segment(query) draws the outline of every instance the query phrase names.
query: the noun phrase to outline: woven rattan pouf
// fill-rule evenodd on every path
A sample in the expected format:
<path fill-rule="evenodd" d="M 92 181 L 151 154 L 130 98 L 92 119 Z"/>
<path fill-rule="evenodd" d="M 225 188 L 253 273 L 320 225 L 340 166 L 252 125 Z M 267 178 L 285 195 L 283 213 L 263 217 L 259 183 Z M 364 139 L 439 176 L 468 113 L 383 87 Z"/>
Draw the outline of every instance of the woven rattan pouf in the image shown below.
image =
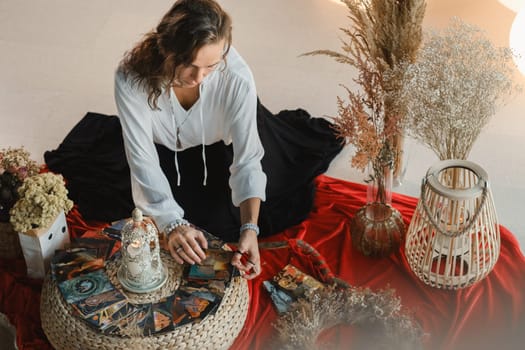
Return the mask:
<path fill-rule="evenodd" d="M 103 350 L 126 349 L 228 349 L 232 344 L 243 327 L 247 315 L 249 299 L 247 282 L 243 278 L 237 277 L 233 278 L 216 312 L 207 316 L 200 323 L 192 323 L 177 327 L 171 332 L 148 336 L 118 336 L 106 335 L 92 328 L 85 322 L 73 313 L 72 307 L 66 303 L 55 281 L 48 274 L 43 285 L 41 299 L 41 315 L 42 327 L 50 343 L 57 349 L 90 349 Z M 162 288 L 155 292 L 144 294 L 134 294 L 123 290 L 116 276 L 117 267 L 115 262 L 107 263 L 106 271 L 111 281 L 117 289 L 126 294 L 130 302 L 138 303 L 153 302 L 170 295 L 179 287 L 182 274 L 182 268 L 172 260 L 169 254 L 163 253 L 161 257 L 169 272 L 168 280 Z"/>

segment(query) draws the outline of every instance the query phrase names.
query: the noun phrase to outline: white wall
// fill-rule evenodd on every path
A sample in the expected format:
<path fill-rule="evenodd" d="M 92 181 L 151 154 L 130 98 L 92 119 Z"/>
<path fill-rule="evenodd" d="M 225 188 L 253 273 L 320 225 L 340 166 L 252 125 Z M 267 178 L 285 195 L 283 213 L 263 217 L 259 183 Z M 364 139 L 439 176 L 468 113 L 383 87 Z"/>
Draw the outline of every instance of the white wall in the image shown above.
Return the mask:
<path fill-rule="evenodd" d="M 88 111 L 116 114 L 113 98 L 113 70 L 125 51 L 156 23 L 173 2 L 165 0 L 87 0 L 1 0 L 0 6 L 0 147 L 25 145 L 37 159 L 42 160 L 43 151 L 56 148 L 70 129 Z M 315 116 L 334 116 L 336 112 L 336 96 L 345 93 L 338 84 L 343 83 L 352 87 L 353 68 L 336 63 L 327 57 L 299 57 L 303 52 L 323 48 L 338 50 L 340 34 L 338 28 L 349 24 L 344 7 L 331 0 L 219 0 L 234 19 L 234 44 L 252 67 L 262 102 L 274 112 L 284 109 L 304 108 Z M 525 164 L 523 134 L 525 130 L 525 95 L 522 94 L 497 113 L 474 146 L 470 159 L 482 165 L 489 174 L 501 222 L 515 232 L 525 248 L 525 225 L 521 218 L 525 193 Z M 507 45 L 509 28 L 514 14 L 494 0 L 429 0 L 424 26 L 444 26 L 452 15 L 487 29 L 488 36 L 498 45 Z M 428 168 L 438 158 L 425 148 L 410 141 L 410 155 L 405 182 L 397 191 L 418 196 L 420 180 Z M 348 165 L 352 149 L 347 149 L 336 159 L 328 175 L 361 182 L 361 175 Z M 525 86 L 525 78 L 517 73 L 516 77 Z"/>

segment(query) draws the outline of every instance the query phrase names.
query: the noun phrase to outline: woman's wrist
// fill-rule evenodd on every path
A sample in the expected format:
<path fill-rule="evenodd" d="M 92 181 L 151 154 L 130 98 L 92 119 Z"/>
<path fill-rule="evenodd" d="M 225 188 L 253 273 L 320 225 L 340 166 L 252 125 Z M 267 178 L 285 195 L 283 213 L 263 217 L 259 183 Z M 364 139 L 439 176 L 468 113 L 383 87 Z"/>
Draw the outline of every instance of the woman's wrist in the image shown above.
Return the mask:
<path fill-rule="evenodd" d="M 241 236 L 245 231 L 251 231 L 255 232 L 256 236 L 259 236 L 260 230 L 258 225 L 253 223 L 246 223 L 240 226 L 240 232 Z"/>
<path fill-rule="evenodd" d="M 164 232 L 166 236 L 167 237 L 179 227 L 182 226 L 190 226 L 190 223 L 186 220 L 182 218 L 178 219 L 176 219 L 172 222 L 165 226 L 167 227 L 164 228 Z"/>

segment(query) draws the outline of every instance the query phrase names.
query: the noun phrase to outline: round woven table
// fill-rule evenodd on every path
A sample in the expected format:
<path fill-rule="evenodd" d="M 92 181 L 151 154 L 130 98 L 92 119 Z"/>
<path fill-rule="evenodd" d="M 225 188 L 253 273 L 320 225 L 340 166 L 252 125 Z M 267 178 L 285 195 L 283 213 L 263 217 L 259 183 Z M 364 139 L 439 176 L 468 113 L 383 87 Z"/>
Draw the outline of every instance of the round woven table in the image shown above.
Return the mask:
<path fill-rule="evenodd" d="M 247 281 L 240 277 L 236 277 L 232 279 L 217 310 L 197 323 L 191 323 L 177 327 L 172 331 L 165 333 L 148 336 L 119 336 L 107 335 L 95 330 L 73 313 L 73 309 L 64 299 L 56 283 L 48 274 L 43 284 L 40 308 L 42 327 L 50 343 L 57 349 L 97 349 L 106 350 L 123 349 L 127 350 L 134 349 L 228 349 L 232 344 L 243 327 L 247 315 L 249 299 Z M 182 268 L 168 254 L 163 252 L 162 259 L 168 271 L 168 280 L 164 286 L 155 292 L 143 294 L 134 294 L 123 289 L 116 277 L 117 264 L 113 261 L 106 264 L 106 271 L 111 281 L 117 289 L 127 297 L 129 301 L 134 303 L 153 302 L 173 294 L 179 287 L 182 275 Z"/>

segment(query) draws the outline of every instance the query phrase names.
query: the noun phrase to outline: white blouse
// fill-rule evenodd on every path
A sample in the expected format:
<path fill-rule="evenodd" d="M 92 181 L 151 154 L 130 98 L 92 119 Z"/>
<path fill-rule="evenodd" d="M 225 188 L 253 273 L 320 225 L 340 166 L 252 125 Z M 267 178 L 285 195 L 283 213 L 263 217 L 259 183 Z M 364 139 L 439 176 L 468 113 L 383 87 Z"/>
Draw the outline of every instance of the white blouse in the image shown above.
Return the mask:
<path fill-rule="evenodd" d="M 178 166 L 176 152 L 198 145 L 203 145 L 203 159 L 205 170 L 203 177 L 204 185 L 206 181 L 206 164 L 204 146 L 223 140 L 226 145 L 233 143 L 233 162 L 230 167 L 230 175 L 229 184 L 232 190 L 232 201 L 236 207 L 246 199 L 255 197 L 265 201 L 266 176 L 262 170 L 261 161 L 264 151 L 258 135 L 256 118 L 257 96 L 253 76 L 248 66 L 232 46 L 227 56 L 225 66 L 217 68 L 207 76 L 199 86 L 200 97 L 188 111 L 183 108 L 171 89 L 165 91 L 158 99 L 158 111 L 149 108 L 146 91 L 119 70 L 115 73 L 115 99 L 121 124 L 126 154 L 131 173 L 132 194 L 135 205 L 147 215 L 152 216 L 159 228 L 163 230 L 171 223 L 184 217 L 184 212 L 173 197 L 168 181 L 161 168 L 154 143 L 159 143 L 174 151 L 177 170 Z M 179 137 L 182 148 L 176 149 L 177 131 L 179 127 Z M 178 173 L 178 182 L 184 187 L 184 181 Z"/>

